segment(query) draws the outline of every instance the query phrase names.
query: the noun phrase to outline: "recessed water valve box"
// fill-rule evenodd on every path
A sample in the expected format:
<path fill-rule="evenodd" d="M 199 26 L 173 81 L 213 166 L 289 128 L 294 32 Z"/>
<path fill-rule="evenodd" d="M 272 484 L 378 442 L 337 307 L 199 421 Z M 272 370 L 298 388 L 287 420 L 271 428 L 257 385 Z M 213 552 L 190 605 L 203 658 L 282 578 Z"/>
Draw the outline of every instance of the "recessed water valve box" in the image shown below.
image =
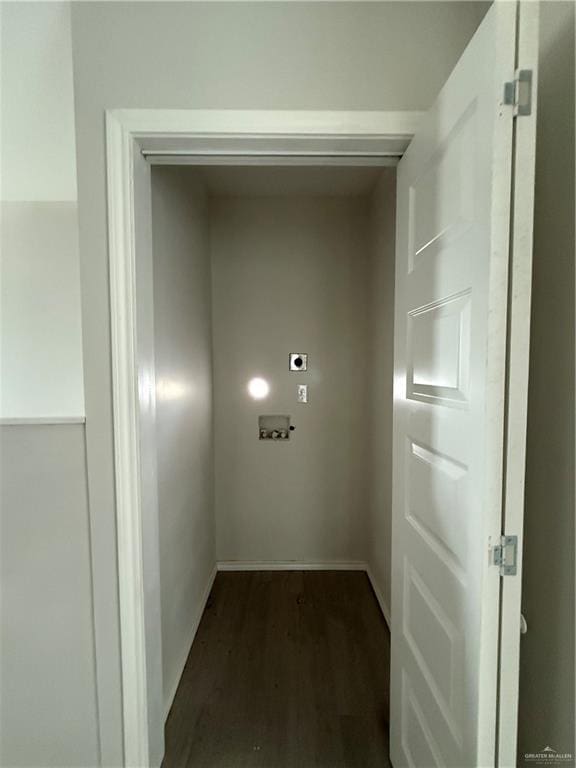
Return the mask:
<path fill-rule="evenodd" d="M 290 371 L 307 371 L 307 361 L 308 355 L 305 353 L 290 353 L 289 360 L 289 365 Z"/>
<path fill-rule="evenodd" d="M 280 415 L 262 415 L 258 417 L 259 437 L 260 440 L 265 440 L 282 441 L 289 440 L 291 431 L 295 429 L 290 423 L 290 416 Z"/>

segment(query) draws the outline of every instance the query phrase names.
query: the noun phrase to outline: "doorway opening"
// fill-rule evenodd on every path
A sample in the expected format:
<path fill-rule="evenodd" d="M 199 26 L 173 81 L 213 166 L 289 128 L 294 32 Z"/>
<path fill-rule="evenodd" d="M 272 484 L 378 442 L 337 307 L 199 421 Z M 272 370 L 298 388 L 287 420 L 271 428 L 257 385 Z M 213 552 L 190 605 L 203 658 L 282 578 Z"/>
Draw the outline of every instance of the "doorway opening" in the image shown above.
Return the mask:
<path fill-rule="evenodd" d="M 315 224 L 330 232 L 329 221 L 343 236 L 343 243 L 332 241 L 336 251 L 345 255 L 337 272 L 340 287 L 350 272 L 354 237 L 360 228 L 345 223 L 366 215 L 367 206 L 356 202 L 364 213 L 346 205 L 344 198 L 365 197 L 381 171 L 391 182 L 396 163 L 407 147 L 422 117 L 420 113 L 343 113 L 146 111 L 116 111 L 107 113 L 109 232 L 115 444 L 125 752 L 127 765 L 159 765 L 165 750 L 163 728 L 174 686 L 166 698 L 163 684 L 158 513 L 159 467 L 157 439 L 157 395 L 177 401 L 183 394 L 176 381 L 156 381 L 152 207 L 152 165 L 166 165 L 223 166 L 266 166 L 253 169 L 258 184 L 274 182 L 270 167 L 288 166 L 283 175 L 285 191 L 298 180 L 301 168 L 310 170 L 299 194 L 323 191 L 333 209 L 340 205 L 345 216 L 341 223 L 332 210 Z M 305 405 L 294 400 L 280 415 L 262 407 L 265 401 L 252 400 L 254 409 L 245 431 L 269 460 L 295 447 L 305 434 L 303 414 L 328 404 L 320 398 Z M 360 555 L 357 519 L 337 546 L 321 554 L 286 548 L 285 560 L 273 563 L 277 568 L 367 569 Z M 309 349 L 289 346 L 281 353 L 277 342 L 270 358 L 289 375 L 290 397 L 299 385 L 308 384 L 311 398 L 320 372 Z M 259 440 L 259 416 L 293 416 L 295 428 L 287 442 Z M 366 379 L 350 368 L 342 371 L 344 389 L 356 386 L 357 409 L 367 398 L 356 383 Z M 250 379 L 265 378 L 265 372 L 250 369 L 233 395 L 246 403 Z M 290 354 L 309 355 L 306 374 L 289 370 Z M 330 520 L 317 520 L 313 536 L 318 543 L 330 528 Z M 271 308 L 283 287 L 274 284 L 272 293 L 256 298 L 256 304 L 268 301 Z M 348 346 L 350 332 L 333 305 L 331 312 L 343 329 L 342 346 Z M 330 405 L 334 426 L 347 414 L 333 399 Z M 392 198 L 384 204 L 393 229 L 394 183 L 387 185 Z M 350 448 L 339 437 L 328 450 L 335 457 Z M 327 487 L 340 484 L 329 464 L 323 471 Z M 304 292 L 321 290 L 320 269 Z M 316 247 L 323 240 L 308 222 L 309 240 Z M 265 555 L 256 551 L 248 557 L 260 569 Z M 166 229 L 176 243 L 183 241 L 174 227 Z M 348 293 L 339 288 L 343 310 L 349 301 Z M 326 301 L 320 299 L 318 308 L 326 323 Z M 198 601 L 202 607 L 209 594 L 210 581 Z M 288 296 L 285 307 L 296 307 L 297 296 Z M 183 667 L 193 637 L 179 658 Z M 377 597 L 386 612 L 387 606 L 381 588 Z M 350 328 L 357 329 L 361 319 L 350 318 Z M 347 194 L 327 194 L 326 178 L 330 188 Z M 224 561 L 220 568 L 235 568 L 234 562 Z M 300 204 L 298 214 L 302 217 L 307 206 Z M 289 509 L 285 519 L 294 518 L 294 509 Z M 359 315 L 366 318 L 366 306 L 362 305 Z M 222 167 L 208 170 L 215 177 Z M 366 260 L 366 251 L 361 249 L 360 260 Z M 330 501 L 324 490 L 324 507 Z M 353 547 L 342 543 L 357 540 Z M 193 628 L 201 621 L 197 614 Z"/>
<path fill-rule="evenodd" d="M 388 764 L 389 637 L 390 559 L 394 275 L 395 169 L 365 166 L 171 167 L 152 167 L 153 295 L 162 671 L 166 725 L 165 765 L 243 763 L 257 765 L 384 765 Z"/>

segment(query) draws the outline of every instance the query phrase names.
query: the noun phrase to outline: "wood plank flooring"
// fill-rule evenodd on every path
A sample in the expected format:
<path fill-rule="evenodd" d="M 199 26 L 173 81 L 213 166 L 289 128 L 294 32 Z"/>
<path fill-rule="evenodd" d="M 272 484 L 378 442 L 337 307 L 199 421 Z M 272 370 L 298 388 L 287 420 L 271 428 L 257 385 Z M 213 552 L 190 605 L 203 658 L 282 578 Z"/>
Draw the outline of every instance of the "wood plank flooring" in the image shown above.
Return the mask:
<path fill-rule="evenodd" d="M 162 768 L 368 768 L 389 766 L 388 747 L 389 689 L 389 633 L 365 573 L 348 571 L 219 572 L 187 662 L 166 726 L 166 753 Z"/>

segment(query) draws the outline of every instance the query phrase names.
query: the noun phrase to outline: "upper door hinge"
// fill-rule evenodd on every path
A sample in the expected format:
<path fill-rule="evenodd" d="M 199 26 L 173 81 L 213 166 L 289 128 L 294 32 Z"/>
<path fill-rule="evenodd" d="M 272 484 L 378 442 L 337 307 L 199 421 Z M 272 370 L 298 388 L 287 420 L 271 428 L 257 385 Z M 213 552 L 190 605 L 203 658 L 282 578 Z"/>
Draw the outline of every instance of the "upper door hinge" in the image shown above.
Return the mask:
<path fill-rule="evenodd" d="M 492 564 L 499 567 L 501 576 L 517 575 L 517 556 L 518 538 L 515 534 L 514 536 L 500 536 L 500 543 L 492 547 Z"/>
<path fill-rule="evenodd" d="M 509 81 L 504 84 L 504 104 L 513 106 L 514 110 L 514 115 L 523 116 L 530 115 L 532 110 L 532 87 L 533 73 L 531 69 L 521 69 L 517 70 L 513 81 Z"/>

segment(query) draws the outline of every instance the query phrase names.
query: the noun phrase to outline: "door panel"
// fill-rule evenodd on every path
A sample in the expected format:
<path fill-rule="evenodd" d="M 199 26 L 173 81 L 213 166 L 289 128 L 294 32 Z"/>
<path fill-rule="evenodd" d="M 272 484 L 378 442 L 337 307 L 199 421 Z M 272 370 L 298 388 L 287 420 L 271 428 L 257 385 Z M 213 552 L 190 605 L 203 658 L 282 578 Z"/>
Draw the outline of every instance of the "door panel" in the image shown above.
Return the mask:
<path fill-rule="evenodd" d="M 504 82 L 514 78 L 516 6 L 512 3 L 494 3 L 398 166 L 394 421 L 391 755 L 395 766 L 493 766 L 495 750 L 500 575 L 489 562 L 489 550 L 501 534 L 510 202 L 512 167 L 513 107 L 503 105 Z"/>

